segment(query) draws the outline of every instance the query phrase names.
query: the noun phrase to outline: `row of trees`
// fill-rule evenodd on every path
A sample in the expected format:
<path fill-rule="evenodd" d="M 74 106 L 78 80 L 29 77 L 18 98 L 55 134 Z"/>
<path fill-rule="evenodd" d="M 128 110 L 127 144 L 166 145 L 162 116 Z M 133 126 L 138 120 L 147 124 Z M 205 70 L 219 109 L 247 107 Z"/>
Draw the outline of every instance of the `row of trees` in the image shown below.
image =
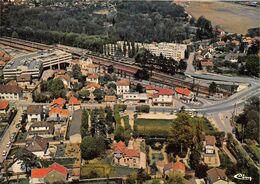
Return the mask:
<path fill-rule="evenodd" d="M 152 73 L 153 70 L 156 70 L 173 75 L 175 75 L 176 72 L 181 71 L 181 72 L 185 71 L 187 67 L 187 63 L 183 60 L 181 60 L 178 62 L 175 60 L 171 58 L 168 59 L 161 54 L 160 56 L 153 55 L 151 52 L 145 49 L 139 49 L 139 51 L 135 57 L 135 61 L 139 66 L 143 68 L 143 70 L 138 70 L 136 74 L 135 75 L 136 78 L 145 79 L 147 80 L 149 77 L 149 71 Z"/>
<path fill-rule="evenodd" d="M 103 108 L 97 109 L 90 111 L 90 116 L 89 113 L 86 109 L 83 109 L 82 113 L 81 126 L 81 135 L 83 139 L 81 145 L 81 150 L 82 158 L 88 160 L 93 159 L 100 156 L 104 154 L 108 144 L 107 145 L 108 140 L 107 138 L 108 134 L 112 133 L 114 129 L 113 124 L 114 120 L 112 110 L 110 107 L 106 107 L 105 111 Z"/>

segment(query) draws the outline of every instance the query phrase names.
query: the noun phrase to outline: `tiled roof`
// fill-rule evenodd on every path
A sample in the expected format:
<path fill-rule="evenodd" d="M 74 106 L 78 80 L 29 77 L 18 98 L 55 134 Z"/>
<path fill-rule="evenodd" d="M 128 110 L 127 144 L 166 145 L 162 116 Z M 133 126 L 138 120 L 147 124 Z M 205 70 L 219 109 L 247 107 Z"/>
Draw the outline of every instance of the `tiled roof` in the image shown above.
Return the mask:
<path fill-rule="evenodd" d="M 39 105 L 29 105 L 27 108 L 27 114 L 41 114 L 43 111 L 43 106 Z"/>
<path fill-rule="evenodd" d="M 88 78 L 91 79 L 97 79 L 99 77 L 97 75 L 93 74 L 91 75 L 89 75 Z"/>
<path fill-rule="evenodd" d="M 166 88 L 162 89 L 161 88 L 157 94 L 160 95 L 173 95 L 174 94 L 174 90 Z"/>
<path fill-rule="evenodd" d="M 62 98 L 58 98 L 54 100 L 51 102 L 51 105 L 62 105 L 63 106 L 66 102 L 66 100 Z"/>
<path fill-rule="evenodd" d="M 205 136 L 206 145 L 215 145 L 216 141 L 215 136 Z"/>
<path fill-rule="evenodd" d="M 162 88 L 151 86 L 145 86 L 146 90 L 156 90 L 158 91 Z"/>
<path fill-rule="evenodd" d="M 59 116 L 64 117 L 68 117 L 69 115 L 69 111 L 66 109 L 62 109 L 58 107 L 56 107 L 52 108 L 49 112 L 49 116 L 57 114 L 59 114 Z"/>
<path fill-rule="evenodd" d="M 89 83 L 86 87 L 86 89 L 89 89 L 93 87 L 96 89 L 100 88 L 100 85 L 97 83 L 91 82 L 93 83 Z"/>
<path fill-rule="evenodd" d="M 29 142 L 28 141 L 25 148 L 27 148 L 25 149 L 31 152 L 45 151 L 48 147 L 48 143 L 44 138 L 39 136 L 35 136 L 34 138 L 33 136 L 33 140 Z"/>
<path fill-rule="evenodd" d="M 4 85 L 0 84 L 0 93 L 21 93 L 22 92 L 22 88 L 19 87 L 14 85 Z"/>
<path fill-rule="evenodd" d="M 175 91 L 180 94 L 187 96 L 188 96 L 192 93 L 189 89 L 185 88 L 182 88 L 179 87 L 175 88 Z"/>
<path fill-rule="evenodd" d="M 6 100 L 0 100 L 0 110 L 4 110 L 7 109 L 7 108 L 9 104 L 10 103 Z"/>
<path fill-rule="evenodd" d="M 204 67 L 209 66 L 213 66 L 213 62 L 209 60 L 203 60 L 202 62 L 201 60 L 201 65 Z"/>
<path fill-rule="evenodd" d="M 227 177 L 225 173 L 225 170 L 217 168 L 213 168 L 209 170 L 208 169 L 207 174 L 208 176 L 211 181 L 212 182 L 214 183 L 220 180 L 227 180 Z"/>
<path fill-rule="evenodd" d="M 185 165 L 181 162 L 174 162 L 176 163 L 170 162 L 172 163 L 169 163 L 165 165 L 163 170 L 165 171 L 173 169 L 174 170 L 180 170 L 185 171 Z"/>
<path fill-rule="evenodd" d="M 65 176 L 66 177 L 68 173 L 68 172 L 67 168 L 57 163 L 53 163 L 52 165 L 47 168 L 35 168 L 31 170 L 31 178 L 43 178 L 47 176 L 51 171 L 56 171 Z"/>
<path fill-rule="evenodd" d="M 116 97 L 114 96 L 110 96 L 106 95 L 104 98 L 104 101 L 107 102 L 115 102 L 116 101 Z"/>
<path fill-rule="evenodd" d="M 140 152 L 134 149 L 130 149 L 126 148 L 126 150 L 125 148 L 123 153 L 125 157 L 140 157 Z"/>
<path fill-rule="evenodd" d="M 69 105 L 79 105 L 80 103 L 80 102 L 76 97 L 72 96 L 69 100 Z"/>
<path fill-rule="evenodd" d="M 117 81 L 116 85 L 119 86 L 129 86 L 130 84 L 129 80 L 125 79 L 124 79 Z"/>
<path fill-rule="evenodd" d="M 114 150 L 116 151 L 120 150 L 119 151 L 123 152 L 125 148 L 126 147 L 124 142 L 120 141 L 117 143 L 116 144 Z"/>

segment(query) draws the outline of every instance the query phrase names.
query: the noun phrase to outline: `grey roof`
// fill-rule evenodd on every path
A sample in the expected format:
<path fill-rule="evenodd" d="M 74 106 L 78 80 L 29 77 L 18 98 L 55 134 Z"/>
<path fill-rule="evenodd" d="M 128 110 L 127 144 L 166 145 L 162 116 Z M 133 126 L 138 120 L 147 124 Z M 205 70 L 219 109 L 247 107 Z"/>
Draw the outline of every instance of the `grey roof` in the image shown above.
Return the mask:
<path fill-rule="evenodd" d="M 42 114 L 43 112 L 43 106 L 39 105 L 29 105 L 27 108 L 27 113 L 30 114 Z"/>
<path fill-rule="evenodd" d="M 74 112 L 72 117 L 72 121 L 70 123 L 69 132 L 69 136 L 75 135 L 76 134 L 80 134 L 81 132 L 80 133 L 81 124 L 82 114 L 82 110 L 80 109 L 75 111 Z"/>
<path fill-rule="evenodd" d="M 43 151 L 45 151 L 48 147 L 48 141 L 46 140 L 42 137 L 38 136 L 34 136 L 32 141 L 28 141 L 26 145 L 25 149 L 32 152 Z"/>
<path fill-rule="evenodd" d="M 14 85 L 4 85 L 0 84 L 0 93 L 21 93 L 22 92 L 22 88 L 19 87 Z"/>
<path fill-rule="evenodd" d="M 225 173 L 225 170 L 217 168 L 213 168 L 207 171 L 208 178 L 213 182 L 213 183 L 219 180 L 227 180 L 227 177 Z"/>

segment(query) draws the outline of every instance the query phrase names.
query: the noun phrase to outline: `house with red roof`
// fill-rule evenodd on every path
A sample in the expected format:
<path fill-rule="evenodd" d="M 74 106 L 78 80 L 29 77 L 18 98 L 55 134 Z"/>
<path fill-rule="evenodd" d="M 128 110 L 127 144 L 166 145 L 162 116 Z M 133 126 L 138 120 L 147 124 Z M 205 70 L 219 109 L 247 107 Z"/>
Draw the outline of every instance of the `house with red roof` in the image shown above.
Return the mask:
<path fill-rule="evenodd" d="M 64 119 L 69 118 L 70 114 L 69 110 L 67 109 L 62 109 L 58 107 L 53 107 L 55 108 L 51 108 L 49 112 L 49 117 L 52 118 L 52 117 L 55 118 L 59 118 Z"/>
<path fill-rule="evenodd" d="M 9 108 L 9 102 L 6 100 L 0 100 L 0 114 L 3 114 L 7 113 L 7 112 Z"/>
<path fill-rule="evenodd" d="M 73 111 L 77 110 L 81 108 L 81 103 L 76 97 L 72 96 L 69 100 L 68 109 L 72 111 Z"/>
<path fill-rule="evenodd" d="M 66 100 L 60 97 L 56 99 L 54 99 L 51 103 L 51 107 L 57 107 L 62 109 L 66 103 Z"/>
<path fill-rule="evenodd" d="M 185 164 L 181 163 L 183 162 L 178 161 L 174 163 L 172 162 L 171 162 L 165 165 L 163 169 L 163 174 L 167 175 L 172 172 L 174 172 L 172 171 L 178 172 L 182 175 L 184 176 L 185 175 L 186 167 L 185 169 Z"/>
<path fill-rule="evenodd" d="M 160 88 L 158 92 L 154 94 L 153 93 L 152 102 L 153 105 L 166 106 L 171 106 L 173 103 L 173 99 L 174 91 L 173 89 L 165 88 Z"/>
<path fill-rule="evenodd" d="M 125 143 L 121 141 L 119 141 L 119 142 L 115 144 L 114 149 L 114 163 L 115 163 L 122 166 L 126 166 L 132 168 L 140 168 L 142 167 L 140 161 L 141 163 L 141 153 L 139 150 L 132 148 L 126 147 Z"/>
<path fill-rule="evenodd" d="M 89 74 L 86 78 L 87 83 L 88 82 L 92 82 L 97 83 L 99 82 L 98 77 L 98 75 L 92 74 L 90 76 Z"/>
<path fill-rule="evenodd" d="M 187 88 L 176 87 L 175 90 L 175 95 L 176 97 L 185 101 L 188 102 L 192 101 L 194 98 L 194 93 L 190 90 Z"/>
<path fill-rule="evenodd" d="M 215 136 L 205 136 L 204 147 L 204 152 L 202 153 L 203 157 L 203 162 L 209 166 L 210 167 L 216 167 L 220 166 L 220 161 L 218 153 L 218 148 L 214 145 L 216 144 L 216 140 Z"/>
<path fill-rule="evenodd" d="M 67 181 L 68 175 L 68 169 L 65 167 L 57 163 L 54 163 L 47 168 L 33 168 L 31 171 L 30 184 L 35 184 L 52 183 L 64 183 Z"/>

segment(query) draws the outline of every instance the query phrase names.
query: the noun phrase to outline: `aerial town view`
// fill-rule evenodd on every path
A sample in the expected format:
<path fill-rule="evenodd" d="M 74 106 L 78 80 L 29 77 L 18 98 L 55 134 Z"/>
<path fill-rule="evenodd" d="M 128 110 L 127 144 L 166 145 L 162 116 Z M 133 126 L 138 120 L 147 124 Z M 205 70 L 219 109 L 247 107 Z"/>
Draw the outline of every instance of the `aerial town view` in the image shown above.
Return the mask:
<path fill-rule="evenodd" d="M 260 15 L 260 1 L 177 0 L 4 0 L 0 0 L 0 184 L 202 184 L 260 184 Z"/>

